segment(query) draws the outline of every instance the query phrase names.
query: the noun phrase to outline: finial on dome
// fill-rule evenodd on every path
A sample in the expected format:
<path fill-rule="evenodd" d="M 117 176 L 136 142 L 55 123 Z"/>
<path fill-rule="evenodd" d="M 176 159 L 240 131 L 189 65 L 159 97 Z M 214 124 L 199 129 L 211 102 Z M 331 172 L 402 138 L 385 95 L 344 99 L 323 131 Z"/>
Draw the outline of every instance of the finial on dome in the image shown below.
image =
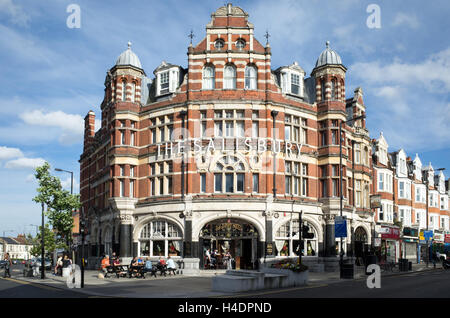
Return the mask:
<path fill-rule="evenodd" d="M 326 47 L 329 48 L 330 46 L 330 41 L 326 41 Z"/>
<path fill-rule="evenodd" d="M 128 41 L 128 49 L 131 49 L 132 42 Z"/>

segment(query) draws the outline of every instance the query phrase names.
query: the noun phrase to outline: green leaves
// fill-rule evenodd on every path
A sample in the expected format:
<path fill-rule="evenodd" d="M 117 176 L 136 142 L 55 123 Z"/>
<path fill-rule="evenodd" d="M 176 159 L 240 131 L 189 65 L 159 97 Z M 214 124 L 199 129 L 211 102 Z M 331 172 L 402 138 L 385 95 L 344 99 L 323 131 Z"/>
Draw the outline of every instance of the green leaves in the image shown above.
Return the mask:
<path fill-rule="evenodd" d="M 73 225 L 72 211 L 80 208 L 80 200 L 79 195 L 73 195 L 68 191 L 63 189 L 59 178 L 51 175 L 50 172 L 50 166 L 47 162 L 43 165 L 35 169 L 35 176 L 38 181 L 37 195 L 32 200 L 38 203 L 44 203 L 47 209 L 44 213 L 48 218 L 50 224 L 57 235 L 58 242 L 64 241 L 66 245 L 70 245 L 71 241 L 71 236 Z"/>

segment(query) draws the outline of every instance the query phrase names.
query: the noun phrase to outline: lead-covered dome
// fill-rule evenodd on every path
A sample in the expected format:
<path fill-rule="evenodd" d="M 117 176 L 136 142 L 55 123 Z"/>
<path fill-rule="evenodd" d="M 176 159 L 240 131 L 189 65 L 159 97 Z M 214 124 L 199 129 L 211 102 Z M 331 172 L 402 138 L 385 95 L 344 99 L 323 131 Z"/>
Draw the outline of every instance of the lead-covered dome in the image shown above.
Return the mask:
<path fill-rule="evenodd" d="M 116 62 L 116 66 L 123 65 L 129 65 L 142 69 L 141 63 L 139 59 L 135 53 L 131 50 L 131 42 L 128 42 L 128 49 L 121 54 L 118 58 Z"/>
<path fill-rule="evenodd" d="M 329 45 L 330 43 L 328 40 L 326 43 L 326 48 L 320 55 L 317 61 L 315 66 L 316 68 L 325 65 L 342 65 L 342 61 L 340 57 L 335 51 L 331 49 Z"/>

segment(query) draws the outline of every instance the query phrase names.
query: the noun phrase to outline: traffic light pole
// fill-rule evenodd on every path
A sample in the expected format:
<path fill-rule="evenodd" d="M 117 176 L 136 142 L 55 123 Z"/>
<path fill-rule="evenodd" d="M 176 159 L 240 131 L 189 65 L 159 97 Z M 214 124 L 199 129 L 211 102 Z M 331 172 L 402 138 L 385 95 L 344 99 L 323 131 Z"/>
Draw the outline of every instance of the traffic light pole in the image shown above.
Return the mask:
<path fill-rule="evenodd" d="M 299 266 L 301 263 L 301 259 L 303 251 L 302 249 L 303 245 L 302 236 L 303 231 L 302 216 L 302 210 L 299 214 L 299 246 L 300 244 L 299 253 Z"/>

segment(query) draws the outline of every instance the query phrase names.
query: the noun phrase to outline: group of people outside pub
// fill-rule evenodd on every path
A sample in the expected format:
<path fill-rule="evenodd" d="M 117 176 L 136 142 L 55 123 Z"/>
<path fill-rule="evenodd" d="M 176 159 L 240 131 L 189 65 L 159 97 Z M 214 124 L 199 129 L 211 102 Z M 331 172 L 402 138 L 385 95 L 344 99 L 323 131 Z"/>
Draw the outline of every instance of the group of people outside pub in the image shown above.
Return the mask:
<path fill-rule="evenodd" d="M 168 271 L 170 276 L 171 274 L 176 275 L 176 271 L 177 267 L 173 259 L 168 255 L 167 261 L 161 256 L 157 262 L 152 262 L 149 257 L 144 258 L 140 257 L 134 257 L 129 264 L 122 264 L 119 257 L 114 251 L 111 256 L 105 254 L 101 262 L 101 273 L 105 279 L 110 273 L 114 274 L 118 277 L 124 277 L 128 276 L 130 278 L 134 277 L 139 278 L 145 278 L 145 273 L 151 273 L 151 275 L 156 277 L 156 273 L 159 271 L 161 276 L 166 276 Z"/>

